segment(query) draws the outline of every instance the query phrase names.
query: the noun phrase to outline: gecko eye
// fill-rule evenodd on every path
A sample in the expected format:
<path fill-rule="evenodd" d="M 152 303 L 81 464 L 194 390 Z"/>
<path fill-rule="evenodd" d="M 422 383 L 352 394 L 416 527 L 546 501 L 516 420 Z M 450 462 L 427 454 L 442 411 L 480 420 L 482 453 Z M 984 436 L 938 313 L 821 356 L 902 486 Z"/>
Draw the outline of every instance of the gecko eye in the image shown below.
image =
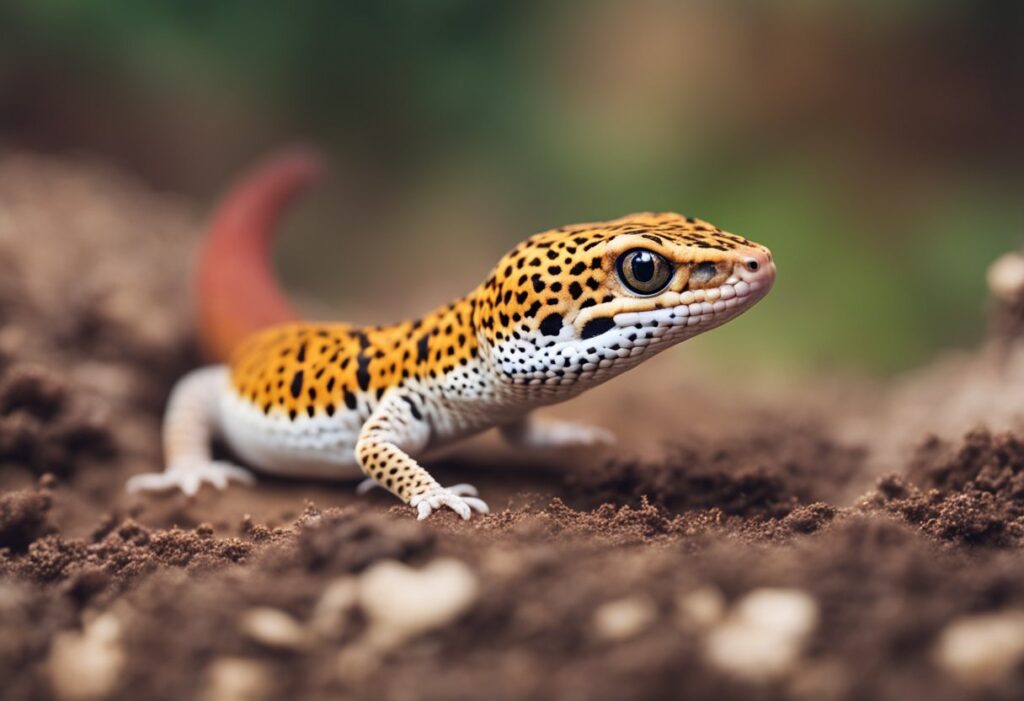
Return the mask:
<path fill-rule="evenodd" d="M 660 291 L 668 284 L 674 272 L 672 267 L 663 256 L 644 249 L 634 249 L 625 253 L 618 259 L 617 268 L 620 279 L 629 290 L 641 295 L 651 295 Z"/>

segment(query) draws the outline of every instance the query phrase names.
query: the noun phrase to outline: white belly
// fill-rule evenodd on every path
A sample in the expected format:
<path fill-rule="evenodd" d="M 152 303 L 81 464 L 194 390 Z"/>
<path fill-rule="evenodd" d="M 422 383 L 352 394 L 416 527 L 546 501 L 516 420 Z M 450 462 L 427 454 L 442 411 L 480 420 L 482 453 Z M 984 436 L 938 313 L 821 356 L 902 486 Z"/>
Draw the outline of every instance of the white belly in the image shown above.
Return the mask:
<path fill-rule="evenodd" d="M 233 452 L 248 465 L 269 473 L 292 477 L 352 479 L 362 474 L 355 457 L 355 447 L 360 427 L 358 416 L 349 412 L 340 412 L 333 416 L 297 417 L 293 420 L 278 414 L 266 415 L 257 407 L 232 392 L 223 392 L 220 404 L 220 426 L 223 437 Z"/>

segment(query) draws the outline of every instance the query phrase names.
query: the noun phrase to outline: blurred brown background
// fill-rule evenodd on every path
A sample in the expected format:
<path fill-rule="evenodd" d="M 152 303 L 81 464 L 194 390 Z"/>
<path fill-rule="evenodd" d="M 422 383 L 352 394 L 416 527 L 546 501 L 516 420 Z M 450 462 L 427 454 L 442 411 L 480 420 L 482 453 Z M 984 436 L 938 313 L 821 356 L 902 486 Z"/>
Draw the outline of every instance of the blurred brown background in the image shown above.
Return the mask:
<path fill-rule="evenodd" d="M 173 2 L 9 0 L 0 5 L 0 146 L 100 158 L 136 174 L 159 189 L 180 192 L 209 205 L 235 173 L 278 146 L 304 140 L 322 147 L 335 167 L 331 180 L 291 217 L 280 251 L 282 275 L 322 313 L 377 323 L 417 313 L 477 285 L 498 255 L 531 232 L 566 223 L 614 217 L 637 209 L 674 210 L 704 218 L 772 247 L 781 269 L 776 291 L 745 319 L 692 343 L 668 363 L 710 359 L 723 371 L 760 364 L 794 372 L 836 367 L 886 373 L 918 364 L 945 347 L 970 345 L 984 327 L 984 268 L 1024 238 L 1024 4 L 1011 0 L 794 0 L 674 2 L 668 0 L 547 2 L 524 0 L 346 3 Z"/>

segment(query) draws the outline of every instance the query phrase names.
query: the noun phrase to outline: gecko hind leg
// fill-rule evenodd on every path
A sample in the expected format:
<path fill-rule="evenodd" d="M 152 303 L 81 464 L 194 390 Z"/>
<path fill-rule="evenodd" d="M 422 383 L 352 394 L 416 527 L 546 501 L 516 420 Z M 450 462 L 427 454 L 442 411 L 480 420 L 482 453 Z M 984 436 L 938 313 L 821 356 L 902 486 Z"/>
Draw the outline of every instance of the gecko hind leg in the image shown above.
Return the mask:
<path fill-rule="evenodd" d="M 524 448 L 543 449 L 554 449 L 610 445 L 615 443 L 615 435 L 607 429 L 580 423 L 547 419 L 532 419 L 525 417 L 521 420 L 500 427 L 501 435 L 512 445 Z"/>
<path fill-rule="evenodd" d="M 164 453 L 166 468 L 164 472 L 139 474 L 129 479 L 126 486 L 128 492 L 179 490 L 190 496 L 195 495 L 204 484 L 210 484 L 218 489 L 225 489 L 231 481 L 252 484 L 256 481 L 251 472 L 228 462 L 212 459 L 211 441 L 219 426 L 219 414 L 218 407 L 220 394 L 227 380 L 227 369 L 221 365 L 195 370 L 183 377 L 175 386 L 168 401 L 163 424 Z"/>

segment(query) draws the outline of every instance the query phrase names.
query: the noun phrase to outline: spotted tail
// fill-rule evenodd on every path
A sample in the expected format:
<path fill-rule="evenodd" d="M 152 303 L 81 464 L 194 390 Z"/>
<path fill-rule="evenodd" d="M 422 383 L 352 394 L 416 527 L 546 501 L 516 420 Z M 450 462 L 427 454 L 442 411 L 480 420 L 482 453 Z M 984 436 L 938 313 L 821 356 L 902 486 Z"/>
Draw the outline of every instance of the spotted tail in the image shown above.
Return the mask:
<path fill-rule="evenodd" d="M 286 208 L 295 198 L 318 180 L 322 171 L 319 159 L 309 151 L 291 150 L 277 154 L 258 166 L 235 184 L 214 212 L 205 244 L 200 254 L 197 282 L 197 314 L 200 342 L 203 353 L 210 361 L 224 361 L 243 338 L 264 327 L 299 318 L 278 283 L 271 266 L 271 246 L 276 224 Z"/>

